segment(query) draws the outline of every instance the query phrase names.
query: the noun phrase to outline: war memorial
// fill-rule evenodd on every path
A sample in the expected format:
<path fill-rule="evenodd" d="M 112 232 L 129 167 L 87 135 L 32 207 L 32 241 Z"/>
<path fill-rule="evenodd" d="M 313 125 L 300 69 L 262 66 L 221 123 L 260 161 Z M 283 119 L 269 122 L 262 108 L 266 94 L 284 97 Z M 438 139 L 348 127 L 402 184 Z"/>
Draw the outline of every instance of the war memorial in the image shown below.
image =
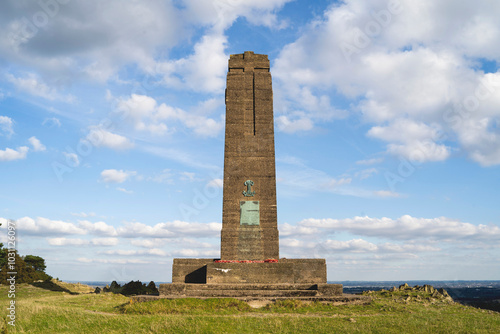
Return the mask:
<path fill-rule="evenodd" d="M 257 54 L 247 52 L 230 56 L 225 97 L 226 105 L 223 198 L 223 205 L 220 259 L 195 259 L 179 258 L 173 260 L 172 284 L 160 284 L 160 297 L 165 298 L 194 297 L 231 297 L 244 298 L 263 297 L 279 299 L 286 298 L 335 299 L 342 296 L 343 288 L 341 284 L 327 284 L 326 259 L 287 259 L 279 257 L 279 235 L 277 220 L 275 156 L 272 81 L 269 61 L 267 55 Z"/>

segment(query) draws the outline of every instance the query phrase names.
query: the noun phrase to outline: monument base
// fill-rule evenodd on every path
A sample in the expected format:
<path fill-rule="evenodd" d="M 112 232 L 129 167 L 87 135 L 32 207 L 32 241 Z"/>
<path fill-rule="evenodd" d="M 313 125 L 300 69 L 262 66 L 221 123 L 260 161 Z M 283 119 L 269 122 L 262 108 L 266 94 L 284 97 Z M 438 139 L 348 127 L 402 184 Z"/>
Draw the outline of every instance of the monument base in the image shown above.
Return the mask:
<path fill-rule="evenodd" d="M 326 264 L 325 259 L 281 259 L 277 262 L 251 262 L 245 263 L 220 261 L 212 259 L 174 259 L 172 277 L 172 284 L 160 284 L 160 296 L 181 297 L 241 297 L 314 298 L 325 296 L 342 296 L 343 288 L 341 284 L 326 284 Z"/>
<path fill-rule="evenodd" d="M 245 263 L 219 262 L 213 259 L 174 259 L 173 263 L 172 278 L 172 283 L 224 284 L 252 283 L 256 284 L 267 283 L 281 284 L 326 283 L 326 264 L 325 259 L 281 259 L 277 262 L 267 262 L 261 263 L 255 262 Z"/>

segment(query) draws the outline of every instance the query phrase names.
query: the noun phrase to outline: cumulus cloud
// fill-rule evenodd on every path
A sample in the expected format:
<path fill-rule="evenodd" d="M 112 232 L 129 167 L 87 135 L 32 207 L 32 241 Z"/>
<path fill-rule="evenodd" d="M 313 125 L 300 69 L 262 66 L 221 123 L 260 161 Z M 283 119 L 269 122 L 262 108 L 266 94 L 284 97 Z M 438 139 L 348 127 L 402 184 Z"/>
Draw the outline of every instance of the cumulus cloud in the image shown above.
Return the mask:
<path fill-rule="evenodd" d="M 29 150 L 30 149 L 26 146 L 22 146 L 15 149 L 7 148 L 4 150 L 0 150 L 0 161 L 9 161 L 25 159 Z"/>
<path fill-rule="evenodd" d="M 126 181 L 132 176 L 136 175 L 138 173 L 134 171 L 127 171 L 112 169 L 106 169 L 108 170 L 103 170 L 100 175 L 101 175 L 101 180 L 106 183 L 122 183 Z"/>
<path fill-rule="evenodd" d="M 86 139 L 96 147 L 105 147 L 117 150 L 125 150 L 134 147 L 134 144 L 127 138 L 121 135 L 113 133 L 101 127 L 95 126 L 91 127 Z"/>
<path fill-rule="evenodd" d="M 149 68 L 154 61 L 152 57 L 157 46 L 172 47 L 180 37 L 186 36 L 180 10 L 175 7 L 171 1 L 152 0 L 147 3 L 129 2 L 125 3 L 118 0 L 112 0 L 102 3 L 94 0 L 83 2 L 72 1 L 64 4 L 56 2 L 55 14 L 50 15 L 48 24 L 41 29 L 31 23 L 32 15 L 40 12 L 45 15 L 43 8 L 36 2 L 15 3 L 11 1 L 2 3 L 2 11 L 10 14 L 0 17 L 0 26 L 5 33 L 0 40 L 0 48 L 2 56 L 12 61 L 26 64 L 37 69 L 43 76 L 55 83 L 66 83 L 77 77 L 84 76 L 93 80 L 105 81 L 117 71 L 120 65 L 134 62 L 143 68 Z M 49 88 L 38 90 L 48 97 L 52 96 Z M 40 84 L 27 82 L 27 86 L 40 88 Z M 33 87 L 33 94 L 37 92 Z"/>
<path fill-rule="evenodd" d="M 41 97 L 51 101 L 58 100 L 64 101 L 69 103 L 74 101 L 75 97 L 71 95 L 63 95 L 59 93 L 56 89 L 50 87 L 44 83 L 40 81 L 34 73 L 30 73 L 25 77 L 16 77 L 10 73 L 6 75 L 7 80 L 14 84 L 19 90 L 26 92 L 31 95 Z"/>
<path fill-rule="evenodd" d="M 29 141 L 33 148 L 33 149 L 35 152 L 40 151 L 45 151 L 46 149 L 46 148 L 35 136 L 29 138 Z"/>
<path fill-rule="evenodd" d="M 24 217 L 16 220 L 17 229 L 23 232 L 23 234 L 30 235 L 70 235 L 74 234 L 78 235 L 82 234 L 86 234 L 86 231 L 72 223 L 62 221 L 58 220 L 53 220 L 41 217 L 37 217 L 35 220 L 29 217 Z"/>
<path fill-rule="evenodd" d="M 312 119 L 325 117 L 324 110 L 334 118 L 335 111 L 325 102 L 322 108 L 314 107 L 314 103 L 304 104 L 306 100 L 301 92 L 307 92 L 320 101 L 327 91 L 332 96 L 340 95 L 350 103 L 352 111 L 371 127 L 367 135 L 387 142 L 387 152 L 410 160 L 427 161 L 441 161 L 449 158 L 455 146 L 466 151 L 470 158 L 484 166 L 500 164 L 499 138 L 495 126 L 500 120 L 497 111 L 500 106 L 500 72 L 489 73 L 480 66 L 483 60 L 499 62 L 500 46 L 492 41 L 500 38 L 500 25 L 494 14 L 499 5 L 486 1 L 462 1 L 457 7 L 454 1 L 421 1 L 401 0 L 397 2 L 377 1 L 348 1 L 332 5 L 306 28 L 297 40 L 285 46 L 276 60 L 273 72 L 283 100 L 292 101 L 291 105 L 301 106 L 305 118 Z"/>
<path fill-rule="evenodd" d="M 99 235 L 103 235 L 116 236 L 117 234 L 116 228 L 106 223 L 101 221 L 93 223 L 89 221 L 85 220 L 80 220 L 78 225 L 89 233 Z"/>
<path fill-rule="evenodd" d="M 125 119 L 129 120 L 137 131 L 146 131 L 152 134 L 159 135 L 167 133 L 169 128 L 179 122 L 189 129 L 193 130 L 194 133 L 203 137 L 213 137 L 218 135 L 223 127 L 223 120 L 222 115 L 218 121 L 195 112 L 200 112 L 199 107 L 190 112 L 170 106 L 164 103 L 158 105 L 157 101 L 152 97 L 144 95 L 133 94 L 127 98 L 118 99 L 117 104 L 118 111 L 121 112 Z M 210 103 L 211 107 L 215 109 L 219 107 L 221 103 Z M 205 113 L 212 110 L 201 110 Z M 173 124 L 167 127 L 167 123 Z"/>
<path fill-rule="evenodd" d="M 399 240 L 406 240 L 426 238 L 445 240 L 450 240 L 464 238 L 482 240 L 500 240 L 500 227 L 493 225 L 486 225 L 482 224 L 476 225 L 444 217 L 434 218 L 418 218 L 407 215 L 404 215 L 397 219 L 385 218 L 355 217 L 351 219 L 307 219 L 298 223 L 299 226 L 336 231 L 343 231 L 362 236 L 388 238 Z"/>
<path fill-rule="evenodd" d="M 118 228 L 117 231 L 118 235 L 125 237 L 145 237 L 166 238 L 170 238 L 182 236 L 201 237 L 216 237 L 220 235 L 221 225 L 220 223 L 192 223 L 180 221 L 172 221 L 174 222 L 160 223 L 152 226 L 137 222 L 129 222 Z"/>

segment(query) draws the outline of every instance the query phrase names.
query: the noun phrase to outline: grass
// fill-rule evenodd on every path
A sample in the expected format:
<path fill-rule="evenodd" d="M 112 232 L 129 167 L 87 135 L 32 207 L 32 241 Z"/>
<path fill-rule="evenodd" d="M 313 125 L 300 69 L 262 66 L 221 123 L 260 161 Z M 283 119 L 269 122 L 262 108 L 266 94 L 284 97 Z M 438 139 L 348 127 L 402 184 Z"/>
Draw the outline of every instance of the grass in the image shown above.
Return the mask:
<path fill-rule="evenodd" d="M 280 301 L 255 310 L 243 302 L 233 299 L 212 299 L 202 300 L 194 299 L 160 300 L 142 303 L 132 303 L 128 297 L 109 293 L 101 294 L 71 294 L 72 291 L 54 291 L 47 287 L 40 287 L 24 284 L 17 286 L 16 297 L 16 328 L 0 323 L 0 332 L 17 333 L 233 333 L 326 333 L 337 332 L 360 333 L 500 333 L 500 313 L 464 306 L 442 298 L 434 298 L 429 294 L 411 291 L 381 292 L 369 293 L 373 300 L 369 305 L 334 305 L 316 302 L 308 303 L 295 300 Z M 7 305 L 8 299 L 6 286 L 0 286 L 0 304 Z M 0 312 L 5 319 L 6 308 L 2 307 Z"/>

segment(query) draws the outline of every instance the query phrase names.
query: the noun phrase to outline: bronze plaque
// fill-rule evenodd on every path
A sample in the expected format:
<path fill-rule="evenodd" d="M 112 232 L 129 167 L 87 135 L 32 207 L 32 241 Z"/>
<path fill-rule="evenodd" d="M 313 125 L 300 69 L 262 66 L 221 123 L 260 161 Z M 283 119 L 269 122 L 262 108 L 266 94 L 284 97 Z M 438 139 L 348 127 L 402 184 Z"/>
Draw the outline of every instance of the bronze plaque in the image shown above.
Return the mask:
<path fill-rule="evenodd" d="M 240 225 L 260 225 L 260 224 L 259 201 L 240 201 Z"/>

